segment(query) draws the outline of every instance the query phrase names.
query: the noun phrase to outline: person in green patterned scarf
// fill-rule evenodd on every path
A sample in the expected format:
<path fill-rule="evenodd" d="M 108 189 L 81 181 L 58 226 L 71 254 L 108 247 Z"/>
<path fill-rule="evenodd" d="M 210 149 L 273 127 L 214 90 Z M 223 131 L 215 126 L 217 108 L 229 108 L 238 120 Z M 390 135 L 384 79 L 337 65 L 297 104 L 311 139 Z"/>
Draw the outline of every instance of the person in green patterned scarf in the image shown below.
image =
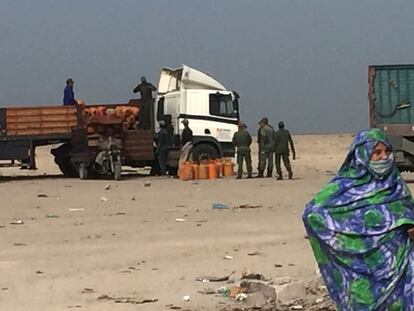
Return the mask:
<path fill-rule="evenodd" d="M 414 225 L 414 202 L 410 192 L 394 163 L 392 148 L 383 132 L 377 129 L 359 132 L 354 141 L 349 153 L 337 176 L 321 190 L 305 208 L 303 219 L 316 260 L 331 296 L 340 311 L 357 311 L 386 310 L 393 311 L 414 310 L 414 259 L 413 244 L 408 233 Z"/>

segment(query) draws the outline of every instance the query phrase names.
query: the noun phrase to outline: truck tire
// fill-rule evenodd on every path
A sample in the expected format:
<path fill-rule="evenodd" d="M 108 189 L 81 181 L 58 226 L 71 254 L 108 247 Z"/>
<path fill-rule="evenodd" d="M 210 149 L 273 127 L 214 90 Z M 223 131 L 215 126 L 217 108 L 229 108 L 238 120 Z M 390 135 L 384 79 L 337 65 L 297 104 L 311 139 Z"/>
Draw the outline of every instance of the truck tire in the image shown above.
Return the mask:
<path fill-rule="evenodd" d="M 213 146 L 209 144 L 204 144 L 202 143 L 197 145 L 192 149 L 193 161 L 199 162 L 205 160 L 216 159 L 219 157 L 219 153 L 217 149 Z"/>
<path fill-rule="evenodd" d="M 70 143 L 67 143 L 63 144 L 57 148 L 51 150 L 52 155 L 54 155 L 54 160 L 65 177 L 77 177 L 78 173 L 73 166 L 70 160 L 70 155 L 71 149 L 72 147 Z"/>
<path fill-rule="evenodd" d="M 122 171 L 122 167 L 121 163 L 114 163 L 114 178 L 115 180 L 119 180 L 121 179 Z"/>

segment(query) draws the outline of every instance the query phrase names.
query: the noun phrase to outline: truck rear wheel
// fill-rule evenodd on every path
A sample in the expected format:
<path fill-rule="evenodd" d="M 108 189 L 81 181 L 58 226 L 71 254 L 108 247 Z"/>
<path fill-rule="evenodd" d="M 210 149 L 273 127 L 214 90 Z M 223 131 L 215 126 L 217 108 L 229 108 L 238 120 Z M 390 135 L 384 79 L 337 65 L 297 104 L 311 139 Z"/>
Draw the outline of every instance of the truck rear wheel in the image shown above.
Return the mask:
<path fill-rule="evenodd" d="M 217 149 L 213 146 L 208 144 L 199 144 L 192 148 L 193 161 L 199 162 L 205 160 L 216 159 L 219 157 L 219 153 Z"/>
<path fill-rule="evenodd" d="M 70 160 L 70 155 L 71 149 L 72 147 L 70 143 L 66 143 L 56 148 L 51 150 L 52 155 L 54 155 L 54 160 L 65 177 L 77 177 L 77 172 L 73 166 Z"/>

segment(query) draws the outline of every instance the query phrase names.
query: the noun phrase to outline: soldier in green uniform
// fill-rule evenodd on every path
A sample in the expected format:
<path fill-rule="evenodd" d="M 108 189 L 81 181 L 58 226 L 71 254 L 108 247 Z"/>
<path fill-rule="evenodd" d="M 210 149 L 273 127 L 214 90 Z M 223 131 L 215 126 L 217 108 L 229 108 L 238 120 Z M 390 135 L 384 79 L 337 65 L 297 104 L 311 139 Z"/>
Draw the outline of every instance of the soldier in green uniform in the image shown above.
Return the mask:
<path fill-rule="evenodd" d="M 267 165 L 267 177 L 272 177 L 273 167 L 273 156 L 274 142 L 273 144 L 274 131 L 272 127 L 268 123 L 268 118 L 263 118 L 259 123 L 260 127 L 259 134 L 259 148 L 260 152 L 259 159 L 259 171 L 258 178 L 262 178 Z"/>
<path fill-rule="evenodd" d="M 248 174 L 248 178 L 252 178 L 252 168 L 251 151 L 250 146 L 252 142 L 252 138 L 250 134 L 247 130 L 247 126 L 243 123 L 239 123 L 239 129 L 234 135 L 232 140 L 235 147 L 237 147 L 237 154 L 238 172 L 237 179 L 241 179 L 243 171 L 243 160 L 245 160 Z"/>
<path fill-rule="evenodd" d="M 166 129 L 166 122 L 162 119 L 159 123 L 160 129 L 156 136 L 157 151 L 159 167 L 160 167 L 160 172 L 161 176 L 163 176 L 167 175 L 167 166 L 169 147 L 169 135 L 167 130 Z"/>
<path fill-rule="evenodd" d="M 289 158 L 290 151 L 289 150 L 289 145 L 293 156 L 293 160 L 297 159 L 296 158 L 296 154 L 294 144 L 291 135 L 289 131 L 285 129 L 285 125 L 283 121 L 280 121 L 278 125 L 279 129 L 274 136 L 274 144 L 275 158 L 276 170 L 278 175 L 277 180 L 282 180 L 283 178 L 281 166 L 281 160 L 282 158 L 285 167 L 289 175 L 289 179 L 293 179 L 293 174 Z"/>

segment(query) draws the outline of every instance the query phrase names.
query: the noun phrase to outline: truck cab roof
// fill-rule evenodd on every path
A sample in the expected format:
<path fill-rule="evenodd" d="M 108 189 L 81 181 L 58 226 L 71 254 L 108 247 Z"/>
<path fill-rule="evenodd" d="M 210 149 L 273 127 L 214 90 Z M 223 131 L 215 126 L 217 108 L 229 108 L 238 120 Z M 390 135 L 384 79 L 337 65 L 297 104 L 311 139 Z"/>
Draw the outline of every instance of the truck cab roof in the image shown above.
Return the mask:
<path fill-rule="evenodd" d="M 190 67 L 186 65 L 182 65 L 182 67 L 176 69 L 164 68 L 161 71 L 160 78 L 158 86 L 158 90 L 159 96 L 169 92 L 178 91 L 184 89 L 201 89 L 220 90 L 225 91 L 226 89 L 222 84 L 209 75 Z"/>

